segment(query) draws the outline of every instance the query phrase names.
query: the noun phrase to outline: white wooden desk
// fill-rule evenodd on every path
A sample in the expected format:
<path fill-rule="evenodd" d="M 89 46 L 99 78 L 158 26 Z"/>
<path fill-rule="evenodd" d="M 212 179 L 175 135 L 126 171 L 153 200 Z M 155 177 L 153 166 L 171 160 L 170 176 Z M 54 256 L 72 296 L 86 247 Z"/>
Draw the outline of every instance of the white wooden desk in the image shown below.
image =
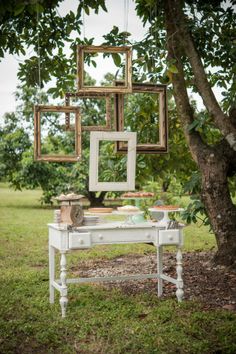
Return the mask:
<path fill-rule="evenodd" d="M 158 296 L 162 296 L 163 284 L 163 280 L 176 284 L 176 294 L 178 301 L 182 301 L 184 293 L 183 291 L 182 268 L 182 257 L 181 248 L 183 244 L 183 229 L 165 230 L 165 228 L 158 226 L 158 223 L 150 222 L 146 222 L 142 224 L 134 224 L 130 225 L 123 222 L 115 222 L 113 223 L 99 224 L 95 226 L 81 226 L 72 231 L 68 230 L 66 224 L 49 224 L 49 275 L 50 297 L 50 303 L 54 303 L 54 290 L 57 289 L 60 293 L 60 302 L 63 318 L 66 314 L 66 307 L 68 302 L 67 293 L 68 293 L 67 284 L 72 283 L 81 283 L 101 281 L 127 280 L 155 278 L 158 280 Z M 81 250 L 89 248 L 95 245 L 112 244 L 126 244 L 128 243 L 153 243 L 157 249 L 157 273 L 153 274 L 144 274 L 124 276 L 106 277 L 84 278 L 68 279 L 66 265 L 66 253 L 75 250 Z M 177 263 L 176 269 L 177 275 L 176 279 L 163 274 L 163 246 L 170 245 L 177 247 L 177 253 L 176 257 Z M 60 279 L 55 280 L 55 254 L 56 250 L 60 252 L 61 256 L 60 261 Z"/>

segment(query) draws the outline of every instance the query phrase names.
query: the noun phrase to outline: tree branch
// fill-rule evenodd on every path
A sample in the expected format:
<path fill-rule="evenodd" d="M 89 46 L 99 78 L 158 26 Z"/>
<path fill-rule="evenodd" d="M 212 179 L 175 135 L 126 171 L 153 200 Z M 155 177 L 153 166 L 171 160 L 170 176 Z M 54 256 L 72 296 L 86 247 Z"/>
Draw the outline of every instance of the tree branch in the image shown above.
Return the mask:
<path fill-rule="evenodd" d="M 167 33 L 167 40 L 168 58 L 170 61 L 174 59 L 175 60 L 175 64 L 178 70 L 178 73 L 173 75 L 172 79 L 175 99 L 178 112 L 184 128 L 184 132 L 189 144 L 190 149 L 193 157 L 196 162 L 200 159 L 199 152 L 205 150 L 203 149 L 208 149 L 207 145 L 203 142 L 199 133 L 195 131 L 189 133 L 189 125 L 193 122 L 194 118 L 194 113 L 189 101 L 184 75 L 183 66 L 181 60 L 181 49 L 178 35 L 178 31 L 174 25 L 172 9 L 172 1 L 165 1 L 165 17 Z"/>
<path fill-rule="evenodd" d="M 193 40 L 187 24 L 185 15 L 181 4 L 182 2 L 178 0 L 168 0 L 169 6 L 171 6 L 172 13 L 172 17 L 174 22 L 175 27 L 179 30 L 178 33 L 179 39 L 181 43 L 185 53 L 189 60 L 194 74 L 196 87 L 203 100 L 205 106 L 212 117 L 216 125 L 221 131 L 225 138 L 233 149 L 236 150 L 236 128 L 228 116 L 224 114 L 220 107 L 212 90 L 206 74 L 200 57 L 198 52 L 194 45 L 194 41 Z"/>

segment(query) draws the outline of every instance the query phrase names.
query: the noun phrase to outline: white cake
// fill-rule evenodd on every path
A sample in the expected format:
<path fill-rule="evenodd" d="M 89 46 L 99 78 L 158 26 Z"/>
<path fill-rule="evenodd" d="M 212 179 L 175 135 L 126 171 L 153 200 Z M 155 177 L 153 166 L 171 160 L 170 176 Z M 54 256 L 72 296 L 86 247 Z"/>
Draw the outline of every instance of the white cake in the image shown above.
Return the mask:
<path fill-rule="evenodd" d="M 118 207 L 117 209 L 118 211 L 125 212 L 137 212 L 141 210 L 137 207 L 132 205 L 124 205 L 126 206 Z"/>

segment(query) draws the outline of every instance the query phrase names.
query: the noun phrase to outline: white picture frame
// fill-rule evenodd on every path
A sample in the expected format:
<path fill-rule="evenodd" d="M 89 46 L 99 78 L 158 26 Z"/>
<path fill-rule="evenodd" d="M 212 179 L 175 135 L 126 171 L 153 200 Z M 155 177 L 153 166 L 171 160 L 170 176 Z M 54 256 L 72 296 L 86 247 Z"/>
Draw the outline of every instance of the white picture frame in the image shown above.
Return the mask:
<path fill-rule="evenodd" d="M 128 191 L 135 190 L 136 159 L 136 152 L 137 132 L 112 132 L 94 131 L 90 133 L 90 154 L 89 177 L 89 191 Z M 99 182 L 99 177 L 98 173 L 99 169 L 99 141 L 123 141 L 127 142 L 127 180 L 124 182 Z"/>

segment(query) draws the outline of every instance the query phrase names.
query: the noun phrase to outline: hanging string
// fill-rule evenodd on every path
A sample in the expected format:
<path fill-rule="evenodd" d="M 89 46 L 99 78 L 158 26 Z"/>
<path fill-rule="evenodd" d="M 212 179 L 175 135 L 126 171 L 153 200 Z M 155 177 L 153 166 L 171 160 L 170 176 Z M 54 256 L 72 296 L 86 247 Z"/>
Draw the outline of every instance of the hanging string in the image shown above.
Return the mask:
<path fill-rule="evenodd" d="M 85 15 L 84 4 L 84 0 L 83 1 L 83 6 L 82 15 L 83 29 L 83 40 L 85 40 Z"/>
<path fill-rule="evenodd" d="M 149 13 L 150 19 L 150 33 L 151 37 L 150 35 L 151 40 L 150 53 L 150 58 L 151 68 L 152 70 L 154 60 L 153 57 L 153 42 L 154 38 L 153 29 L 153 21 L 152 10 L 152 6 L 150 5 Z"/>
<path fill-rule="evenodd" d="M 151 40 L 150 51 L 150 58 L 151 68 L 151 72 L 154 72 L 155 70 L 156 61 L 158 52 L 157 49 L 157 20 L 156 22 L 157 14 L 157 1 L 155 4 L 154 10 L 150 4 L 150 8 L 149 10 L 150 22 L 150 36 Z"/>
<path fill-rule="evenodd" d="M 123 38 L 123 45 L 125 45 L 125 27 L 126 13 L 126 0 L 123 0 L 124 13 L 123 24 L 123 29 L 124 33 Z"/>
<path fill-rule="evenodd" d="M 84 4 L 84 0 L 83 1 L 83 7 L 82 14 L 83 30 L 83 42 L 85 42 L 85 34 L 86 36 L 85 27 L 85 15 Z M 85 69 L 83 69 L 83 71 L 82 75 L 84 76 L 84 81 L 85 79 Z M 84 64 L 85 62 L 85 56 L 84 58 Z M 76 97 L 74 99 L 76 102 Z M 85 97 L 85 93 L 84 91 L 84 95 Z"/>
<path fill-rule="evenodd" d="M 154 28 L 155 34 L 155 59 L 154 65 L 156 66 L 157 61 L 158 57 L 158 52 L 157 47 L 158 49 L 157 40 L 158 36 L 157 25 L 157 1 L 155 4 L 155 24 Z"/>
<path fill-rule="evenodd" d="M 124 0 L 124 30 L 123 43 L 125 46 L 126 38 L 127 38 L 126 34 L 128 30 L 128 22 L 129 6 L 129 0 Z"/>
<path fill-rule="evenodd" d="M 40 48 L 40 42 L 39 25 L 39 15 L 38 6 L 37 8 L 37 43 L 38 49 L 37 47 L 38 55 L 38 87 L 37 96 L 37 100 L 40 105 L 41 102 L 41 65 Z"/>

